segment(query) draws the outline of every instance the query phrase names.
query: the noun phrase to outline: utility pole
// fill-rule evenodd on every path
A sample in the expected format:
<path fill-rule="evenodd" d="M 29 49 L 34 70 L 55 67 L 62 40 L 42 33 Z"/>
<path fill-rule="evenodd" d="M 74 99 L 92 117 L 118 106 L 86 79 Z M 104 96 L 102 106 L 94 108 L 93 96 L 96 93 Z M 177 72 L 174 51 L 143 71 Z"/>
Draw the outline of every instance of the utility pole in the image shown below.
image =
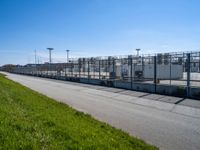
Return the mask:
<path fill-rule="evenodd" d="M 67 54 L 67 64 L 69 61 L 69 51 L 71 50 L 66 50 Z"/>
<path fill-rule="evenodd" d="M 51 55 L 51 51 L 55 49 L 51 48 L 47 48 L 48 51 L 49 49 L 49 61 L 50 65 L 52 61 Z"/>

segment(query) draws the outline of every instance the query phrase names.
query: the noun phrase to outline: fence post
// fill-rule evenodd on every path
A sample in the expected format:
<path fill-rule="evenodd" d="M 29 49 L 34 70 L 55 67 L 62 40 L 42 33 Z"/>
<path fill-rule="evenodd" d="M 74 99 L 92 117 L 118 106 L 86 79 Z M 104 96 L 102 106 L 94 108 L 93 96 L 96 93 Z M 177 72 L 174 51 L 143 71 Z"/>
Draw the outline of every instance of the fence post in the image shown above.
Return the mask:
<path fill-rule="evenodd" d="M 89 59 L 88 62 L 88 79 L 89 81 L 90 70 Z"/>
<path fill-rule="evenodd" d="M 171 83 L 172 71 L 172 57 L 170 53 L 170 85 L 171 87 Z M 171 89 L 171 88 L 170 87 L 170 89 Z"/>
<path fill-rule="evenodd" d="M 132 55 L 130 59 L 129 57 L 130 61 L 131 69 L 131 89 L 133 89 L 133 66 L 132 61 L 133 63 L 132 59 Z"/>
<path fill-rule="evenodd" d="M 72 61 L 70 62 L 71 66 L 71 79 L 73 76 L 73 62 Z"/>
<path fill-rule="evenodd" d="M 50 76 L 51 64 L 49 61 L 49 67 L 47 73 L 48 71 L 47 75 L 48 73 L 48 78 Z"/>
<path fill-rule="evenodd" d="M 113 65 L 113 71 L 112 78 L 115 79 L 115 72 L 116 74 L 115 69 L 115 58 L 113 58 L 113 63 L 112 61 Z"/>
<path fill-rule="evenodd" d="M 64 76 L 66 81 L 66 73 L 67 63 L 63 64 L 65 65 L 64 72 Z"/>
<path fill-rule="evenodd" d="M 190 53 L 187 54 L 187 59 L 186 64 L 187 62 L 186 66 L 187 64 L 187 97 L 190 97 Z"/>
<path fill-rule="evenodd" d="M 200 51 L 199 53 L 199 73 L 200 71 Z"/>
<path fill-rule="evenodd" d="M 101 60 L 99 60 L 99 79 L 101 79 Z"/>
<path fill-rule="evenodd" d="M 154 56 L 154 88 L 155 86 L 154 91 L 156 94 L 157 90 L 157 56 Z"/>
<path fill-rule="evenodd" d="M 81 72 L 81 61 L 79 59 L 79 65 L 78 63 L 79 71 L 79 78 L 81 78 L 81 74 L 80 76 Z"/>

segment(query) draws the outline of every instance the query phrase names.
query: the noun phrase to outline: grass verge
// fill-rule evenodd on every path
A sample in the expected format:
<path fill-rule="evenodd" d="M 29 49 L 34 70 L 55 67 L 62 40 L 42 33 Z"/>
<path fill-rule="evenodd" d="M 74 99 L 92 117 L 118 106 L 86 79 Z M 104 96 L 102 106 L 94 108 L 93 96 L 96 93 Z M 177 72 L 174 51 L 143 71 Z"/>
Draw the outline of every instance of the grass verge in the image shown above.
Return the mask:
<path fill-rule="evenodd" d="M 19 84 L 8 79 L 4 75 L 0 75 L 0 149 L 56 149 L 63 150 L 61 149 L 70 150 L 83 149 L 87 150 L 100 149 L 110 150 L 114 149 L 127 150 L 131 149 L 138 150 L 153 150 L 158 148 L 148 144 L 141 140 L 130 136 L 122 131 L 114 128 L 104 123 L 97 121 L 88 115 L 75 110 L 72 108 L 31 90 Z"/>

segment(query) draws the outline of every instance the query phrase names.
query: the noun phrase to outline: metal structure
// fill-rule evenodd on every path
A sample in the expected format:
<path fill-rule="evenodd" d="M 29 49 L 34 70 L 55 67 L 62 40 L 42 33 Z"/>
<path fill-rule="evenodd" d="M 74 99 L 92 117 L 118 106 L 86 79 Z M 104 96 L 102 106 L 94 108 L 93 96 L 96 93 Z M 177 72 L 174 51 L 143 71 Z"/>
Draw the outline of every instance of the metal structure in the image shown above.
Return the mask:
<path fill-rule="evenodd" d="M 72 59 L 66 63 L 52 63 L 50 68 L 47 64 L 37 64 L 36 66 L 30 65 L 21 66 L 17 66 L 10 72 L 21 74 L 65 80 L 108 86 L 133 90 L 143 91 L 152 93 L 156 93 L 186 97 L 190 97 L 200 99 L 200 52 L 183 52 L 179 53 L 169 53 L 150 55 L 140 55 L 116 56 L 100 57 L 82 58 Z"/>

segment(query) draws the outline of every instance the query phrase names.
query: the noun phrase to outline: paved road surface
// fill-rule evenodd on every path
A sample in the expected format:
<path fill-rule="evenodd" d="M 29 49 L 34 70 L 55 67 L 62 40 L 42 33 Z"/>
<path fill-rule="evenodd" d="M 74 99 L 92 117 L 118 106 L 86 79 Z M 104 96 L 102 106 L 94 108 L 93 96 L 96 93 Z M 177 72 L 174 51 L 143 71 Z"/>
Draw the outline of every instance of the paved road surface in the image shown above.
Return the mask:
<path fill-rule="evenodd" d="M 125 95 L 126 91 L 112 92 L 112 89 L 103 87 L 69 82 L 33 77 L 18 75 L 11 74 L 7 74 L 9 78 L 22 84 L 34 90 L 49 96 L 50 97 L 63 102 L 77 109 L 90 114 L 97 119 L 108 123 L 115 127 L 120 128 L 128 132 L 132 135 L 143 139 L 149 143 L 151 143 L 157 146 L 162 150 L 200 150 L 200 109 L 186 106 L 176 105 L 172 103 L 168 103 L 152 100 L 146 99 L 144 95 L 144 97 L 133 97 L 134 94 L 130 95 Z M 135 92 L 137 96 L 138 92 Z"/>

